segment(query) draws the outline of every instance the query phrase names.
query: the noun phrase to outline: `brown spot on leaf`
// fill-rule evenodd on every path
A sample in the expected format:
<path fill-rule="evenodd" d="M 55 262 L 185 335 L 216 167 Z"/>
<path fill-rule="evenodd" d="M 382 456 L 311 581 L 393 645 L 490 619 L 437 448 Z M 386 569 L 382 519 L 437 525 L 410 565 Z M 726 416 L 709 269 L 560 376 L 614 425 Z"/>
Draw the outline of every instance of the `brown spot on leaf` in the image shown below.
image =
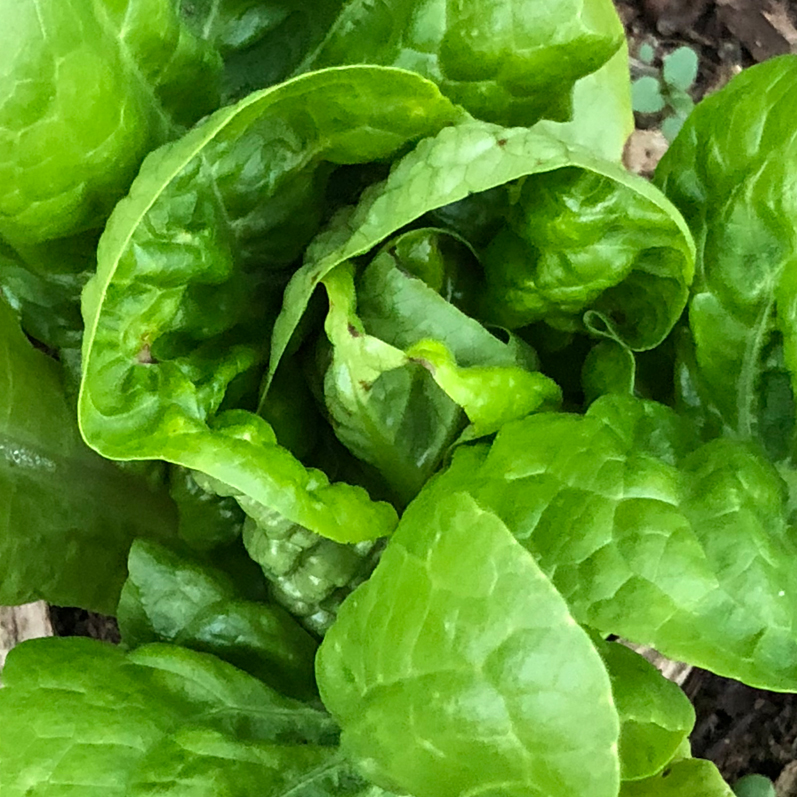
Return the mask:
<path fill-rule="evenodd" d="M 352 323 L 349 323 L 347 328 L 349 333 L 353 338 L 357 338 L 361 336 L 361 333 L 356 329 Z"/>
<path fill-rule="evenodd" d="M 434 376 L 436 372 L 436 369 L 434 365 L 426 359 L 418 357 L 410 357 L 409 360 L 411 362 L 419 365 L 426 369 L 430 374 Z"/>
<path fill-rule="evenodd" d="M 157 364 L 157 360 L 152 355 L 149 343 L 144 343 L 136 356 L 136 359 L 139 364 Z"/>
<path fill-rule="evenodd" d="M 370 391 L 372 387 L 372 383 L 369 382 L 365 380 L 360 380 L 359 383 L 360 386 L 363 391 L 366 392 Z"/>

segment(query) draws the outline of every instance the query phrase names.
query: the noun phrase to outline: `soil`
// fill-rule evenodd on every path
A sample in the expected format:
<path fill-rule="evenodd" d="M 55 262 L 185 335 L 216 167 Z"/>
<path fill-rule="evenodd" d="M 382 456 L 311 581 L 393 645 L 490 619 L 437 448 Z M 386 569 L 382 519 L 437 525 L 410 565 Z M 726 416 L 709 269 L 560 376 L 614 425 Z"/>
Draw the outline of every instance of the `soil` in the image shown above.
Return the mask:
<path fill-rule="evenodd" d="M 691 93 L 696 101 L 715 91 L 744 68 L 780 54 L 797 51 L 797 0 L 614 0 L 628 33 L 632 75 L 644 75 L 646 66 L 637 57 L 641 45 L 647 43 L 655 49 L 657 66 L 664 55 L 686 44 L 699 55 L 699 72 Z M 797 797 L 797 695 L 775 693 L 754 689 L 694 668 L 682 686 L 696 707 L 697 721 L 691 740 L 694 756 L 713 760 L 731 785 L 744 774 L 761 773 L 776 782 L 777 797 Z M 115 619 L 73 608 L 50 607 L 50 616 L 56 635 L 83 635 L 118 643 L 119 633 Z M 634 170 L 649 175 L 668 144 L 649 117 L 638 117 L 631 155 Z"/>

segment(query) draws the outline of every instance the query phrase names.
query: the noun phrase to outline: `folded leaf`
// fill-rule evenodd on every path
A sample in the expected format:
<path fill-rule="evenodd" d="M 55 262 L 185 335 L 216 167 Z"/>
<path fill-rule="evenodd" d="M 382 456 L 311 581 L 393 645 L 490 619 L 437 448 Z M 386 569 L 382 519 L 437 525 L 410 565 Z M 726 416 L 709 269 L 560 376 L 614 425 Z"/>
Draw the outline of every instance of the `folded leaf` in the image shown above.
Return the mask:
<path fill-rule="evenodd" d="M 72 403 L 64 392 L 61 369 L 54 360 L 32 347 L 20 329 L 9 306 L 0 297 L 0 604 L 18 604 L 41 599 L 60 605 L 72 605 L 112 614 L 125 578 L 128 549 L 135 537 L 170 538 L 177 532 L 176 510 L 165 491 L 150 488 L 144 480 L 121 470 L 92 453 L 80 439 Z"/>
<path fill-rule="evenodd" d="M 131 549 L 128 566 L 129 574 L 116 612 L 124 644 L 131 649 L 153 642 L 170 642 L 189 649 L 212 654 L 261 680 L 284 694 L 299 698 L 311 698 L 315 692 L 313 665 L 316 643 L 281 607 L 247 600 L 226 573 L 155 544 L 137 540 Z"/>
<path fill-rule="evenodd" d="M 106 456 L 122 459 L 161 458 L 208 474 L 304 526 L 339 539 L 356 540 L 388 533 L 395 519 L 391 509 L 371 504 L 362 489 L 330 484 L 320 472 L 307 470 L 275 441 L 260 418 L 234 419 L 234 425 L 253 425 L 236 436 L 208 426 L 208 417 L 218 409 L 232 380 L 251 370 L 261 356 L 268 328 L 269 306 L 276 299 L 279 279 L 272 269 L 281 269 L 295 258 L 317 224 L 327 178 L 336 165 L 388 158 L 408 143 L 452 121 L 459 114 L 433 85 L 410 73 L 377 67 L 351 67 L 315 73 L 250 96 L 237 105 L 218 112 L 180 140 L 150 155 L 126 199 L 118 205 L 99 244 L 97 274 L 85 291 L 84 377 L 79 408 L 82 432 L 90 444 Z"/>
<path fill-rule="evenodd" d="M 496 516 L 479 508 L 467 494 L 450 494 L 439 500 L 432 490 L 431 499 L 425 491 L 410 505 L 371 579 L 347 600 L 320 648 L 316 668 L 323 701 L 343 727 L 342 746 L 366 774 L 381 786 L 423 797 L 456 797 L 464 793 L 555 796 L 566 794 L 617 795 L 619 777 L 617 754 L 618 722 L 604 665 L 584 631 L 576 625 L 560 595 Z"/>
<path fill-rule="evenodd" d="M 674 763 L 657 776 L 646 780 L 623 783 L 619 797 L 682 797 L 687 794 L 691 797 L 733 797 L 733 792 L 712 762 L 698 759 L 691 759 Z"/>
<path fill-rule="evenodd" d="M 797 241 L 793 220 L 797 211 L 797 202 L 791 188 L 797 174 L 797 145 L 791 132 L 797 108 L 797 98 L 789 88 L 797 77 L 797 57 L 788 56 L 771 60 L 743 73 L 696 108 L 657 169 L 656 181 L 681 210 L 698 243 L 696 278 L 688 309 L 693 351 L 693 367 L 685 360 L 688 390 L 699 395 L 702 415 L 717 418 L 719 427 L 735 437 L 760 440 L 772 458 L 782 459 L 793 452 L 797 355 L 797 284 L 794 277 L 794 253 Z"/>
<path fill-rule="evenodd" d="M 785 691 L 797 688 L 797 576 L 790 564 L 797 555 L 797 544 L 786 522 L 786 488 L 773 466 L 743 443 L 722 439 L 698 447 L 687 425 L 664 406 L 628 397 L 608 396 L 595 402 L 585 416 L 543 413 L 504 426 L 487 454 L 483 448 L 470 454 L 439 480 L 439 491 L 468 489 L 480 505 L 498 513 L 567 600 L 576 619 L 591 627 L 654 647 L 664 654 L 762 688 Z M 474 467 L 473 457 L 483 458 L 480 467 Z"/>
<path fill-rule="evenodd" d="M 638 654 L 618 643 L 604 643 L 597 646 L 602 656 L 611 680 L 614 698 L 621 724 L 619 745 L 622 781 L 636 781 L 651 777 L 665 768 L 676 756 L 681 745 L 687 741 L 695 722 L 695 712 L 688 698 L 676 684 L 668 680 L 651 664 Z"/>
<path fill-rule="evenodd" d="M 349 63 L 377 63 L 411 69 L 438 83 L 445 94 L 479 118 L 505 125 L 531 125 L 541 117 L 566 118 L 571 110 L 571 89 L 576 80 L 598 69 L 615 53 L 623 40 L 623 28 L 611 3 L 606 0 L 561 0 L 554 8 L 532 0 L 470 0 L 451 5 L 442 0 L 392 0 L 377 4 L 363 0 L 347 2 L 321 44 L 302 64 L 305 69 Z"/>
<path fill-rule="evenodd" d="M 561 390 L 553 380 L 538 372 L 531 372 L 516 366 L 472 366 L 468 368 L 459 367 L 445 346 L 436 341 L 422 341 L 407 352 L 410 358 L 429 370 L 434 380 L 453 401 L 464 409 L 471 423 L 466 433 L 469 440 L 495 433 L 506 423 L 538 411 L 557 409 L 561 403 Z"/>
<path fill-rule="evenodd" d="M 419 492 L 424 483 L 439 465 L 446 450 L 462 426 L 461 410 L 435 383 L 428 370 L 400 350 L 365 332 L 355 313 L 356 297 L 351 269 L 344 265 L 327 275 L 323 281 L 328 294 L 330 307 L 325 326 L 332 348 L 332 360 L 324 376 L 325 401 L 336 435 L 354 455 L 376 468 L 394 491 L 400 503 L 406 504 Z"/>
<path fill-rule="evenodd" d="M 627 210 L 635 210 L 639 227 L 631 225 L 632 251 L 638 254 L 637 260 L 618 249 L 626 259 L 608 283 L 588 273 L 591 267 L 600 273 L 606 262 L 593 258 L 589 246 L 600 246 L 589 236 L 607 233 L 598 213 L 582 228 L 589 231 L 583 255 L 586 283 L 577 282 L 578 301 L 571 302 L 567 295 L 567 279 L 557 286 L 554 279 L 552 302 L 561 301 L 573 324 L 583 317 L 583 326 L 594 333 L 618 338 L 639 349 L 654 347 L 666 336 L 683 310 L 693 269 L 693 243 L 682 218 L 666 199 L 647 182 L 628 173 L 614 163 L 598 160 L 586 151 L 555 136 L 544 125 L 537 129 L 505 129 L 474 121 L 443 130 L 434 138 L 423 141 L 394 167 L 386 183 L 370 188 L 353 211 L 341 215 L 307 249 L 304 266 L 293 276 L 286 289 L 282 310 L 275 325 L 271 346 L 270 375 L 274 373 L 317 284 L 334 266 L 371 250 L 392 234 L 431 211 L 526 176 L 529 188 L 540 174 L 543 181 L 556 182 L 563 169 L 579 188 L 592 180 L 617 197 L 633 198 L 633 208 L 617 201 L 614 211 L 624 224 Z M 551 241 L 550 262 L 566 261 L 570 254 L 563 242 Z M 529 280 L 524 290 L 534 290 L 534 275 L 520 270 L 516 278 Z M 653 236 L 651 248 L 646 249 L 639 231 Z M 556 298 L 558 287 L 565 297 Z M 590 210 L 588 196 L 583 209 Z M 668 300 L 661 302 L 661 290 Z"/>
<path fill-rule="evenodd" d="M 149 645 L 127 654 L 107 644 L 83 638 L 28 641 L 11 652 L 6 665 L 0 703 L 4 726 L 0 741 L 0 768 L 3 773 L 3 792 L 11 797 L 40 797 L 71 792 L 86 797 L 140 797 L 165 794 L 182 797 L 250 797 L 253 793 L 306 797 L 360 794 L 366 787 L 343 762 L 336 746 L 336 728 L 326 714 L 280 695 L 256 679 L 211 656 L 164 644 Z"/>
<path fill-rule="evenodd" d="M 575 331 L 581 328 L 618 339 L 633 349 L 650 349 L 660 344 L 682 312 L 692 271 L 691 245 L 679 231 L 677 214 L 639 182 L 628 180 L 624 174 L 570 167 L 529 177 L 518 191 L 506 225 L 487 246 L 482 257 L 487 281 L 487 292 L 480 310 L 492 322 L 514 329 L 541 320 L 554 327 Z"/>

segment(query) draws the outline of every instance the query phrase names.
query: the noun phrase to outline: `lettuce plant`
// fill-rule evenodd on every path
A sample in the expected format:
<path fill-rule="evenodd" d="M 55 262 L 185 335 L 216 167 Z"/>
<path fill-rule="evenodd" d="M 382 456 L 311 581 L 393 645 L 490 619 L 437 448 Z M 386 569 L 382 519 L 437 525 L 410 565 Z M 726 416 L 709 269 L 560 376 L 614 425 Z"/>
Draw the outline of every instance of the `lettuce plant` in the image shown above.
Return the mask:
<path fill-rule="evenodd" d="M 732 794 L 711 762 L 691 759 L 688 740 L 696 715 L 683 693 L 617 637 L 763 688 L 797 692 L 794 464 L 795 404 L 794 156 L 796 60 L 786 56 L 750 70 L 694 110 L 650 183 L 624 170 L 620 157 L 631 126 L 630 84 L 621 26 L 609 0 L 503 0 L 298 3 L 290 0 L 0 0 L 0 183 L 0 600 L 10 604 L 38 598 L 116 614 L 123 645 L 76 639 L 37 640 L 11 652 L 0 692 L 0 784 L 4 797 L 276 796 L 727 797 Z"/>

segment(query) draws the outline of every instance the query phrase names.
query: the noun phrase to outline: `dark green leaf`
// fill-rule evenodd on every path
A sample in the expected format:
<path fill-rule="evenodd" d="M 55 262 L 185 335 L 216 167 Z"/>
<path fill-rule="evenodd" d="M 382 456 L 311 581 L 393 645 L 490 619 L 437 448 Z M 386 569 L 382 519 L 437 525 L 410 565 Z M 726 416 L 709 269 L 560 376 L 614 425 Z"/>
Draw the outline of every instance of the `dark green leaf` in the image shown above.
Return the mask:
<path fill-rule="evenodd" d="M 92 453 L 80 439 L 72 404 L 64 392 L 61 370 L 56 362 L 30 345 L 8 306 L 0 297 L 0 604 L 17 604 L 39 599 L 62 605 L 74 605 L 112 614 L 126 575 L 126 560 L 130 545 L 136 537 L 170 538 L 177 530 L 175 507 L 163 490 L 151 489 L 144 480 L 121 470 Z"/>
<path fill-rule="evenodd" d="M 263 681 L 284 694 L 299 698 L 312 697 L 315 692 L 313 661 L 316 643 L 281 607 L 247 600 L 231 579 L 221 571 L 156 544 L 137 541 L 132 547 L 128 564 L 129 576 L 122 593 L 117 614 L 124 644 L 133 648 L 152 642 L 170 642 L 192 650 L 210 653 Z"/>

